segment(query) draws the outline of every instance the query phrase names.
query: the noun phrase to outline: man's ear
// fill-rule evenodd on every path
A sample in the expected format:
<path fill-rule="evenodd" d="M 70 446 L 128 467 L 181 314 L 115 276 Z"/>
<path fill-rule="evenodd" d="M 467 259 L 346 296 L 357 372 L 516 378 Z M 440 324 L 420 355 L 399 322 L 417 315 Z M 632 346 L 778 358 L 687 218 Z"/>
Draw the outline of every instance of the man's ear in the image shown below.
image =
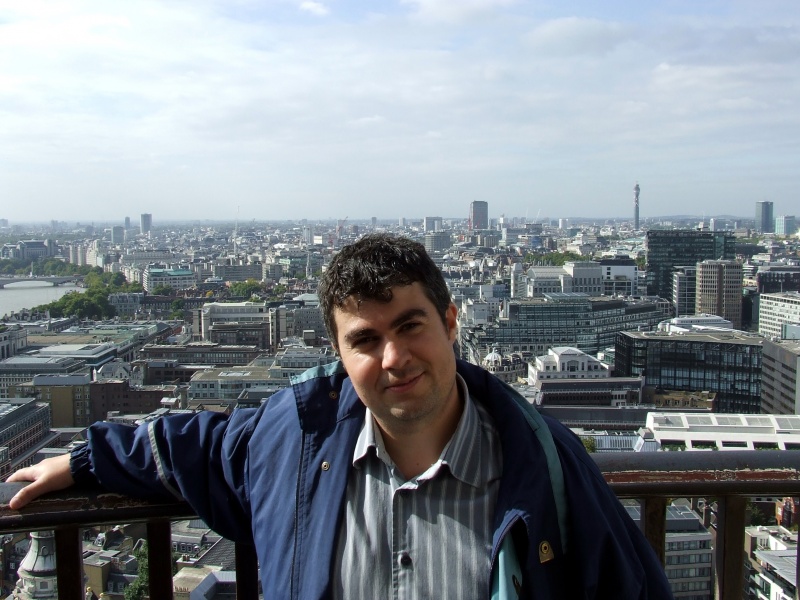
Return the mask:
<path fill-rule="evenodd" d="M 452 302 L 448 307 L 445 314 L 445 323 L 447 328 L 449 341 L 454 343 L 457 336 L 458 326 L 458 309 Z"/>

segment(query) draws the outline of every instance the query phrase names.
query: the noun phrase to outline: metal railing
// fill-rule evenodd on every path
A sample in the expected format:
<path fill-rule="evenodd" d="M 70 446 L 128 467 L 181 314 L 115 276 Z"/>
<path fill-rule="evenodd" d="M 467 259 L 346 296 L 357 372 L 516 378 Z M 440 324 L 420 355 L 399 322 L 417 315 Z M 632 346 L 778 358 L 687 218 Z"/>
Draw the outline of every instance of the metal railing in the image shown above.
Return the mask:
<path fill-rule="evenodd" d="M 681 497 L 714 498 L 718 508 L 716 514 L 715 573 L 715 598 L 722 600 L 741 600 L 743 587 L 745 509 L 747 498 L 755 496 L 800 496 L 800 452 L 785 451 L 721 451 L 711 452 L 607 453 L 592 455 L 610 485 L 619 498 L 639 498 L 642 503 L 642 529 L 663 563 L 665 558 L 666 508 L 671 499 Z M 150 598 L 167 599 L 173 596 L 171 561 L 163 558 L 171 555 L 170 521 L 194 517 L 188 505 L 180 503 L 148 503 L 113 494 L 70 490 L 40 498 L 21 511 L 11 511 L 7 505 L 9 499 L 23 484 L 0 483 L 0 532 L 54 530 L 58 560 L 57 569 L 59 596 L 62 600 L 84 600 L 81 556 L 80 528 L 91 525 L 147 522 Z M 254 600 L 258 598 L 257 563 L 252 547 L 236 545 L 237 599 Z"/>

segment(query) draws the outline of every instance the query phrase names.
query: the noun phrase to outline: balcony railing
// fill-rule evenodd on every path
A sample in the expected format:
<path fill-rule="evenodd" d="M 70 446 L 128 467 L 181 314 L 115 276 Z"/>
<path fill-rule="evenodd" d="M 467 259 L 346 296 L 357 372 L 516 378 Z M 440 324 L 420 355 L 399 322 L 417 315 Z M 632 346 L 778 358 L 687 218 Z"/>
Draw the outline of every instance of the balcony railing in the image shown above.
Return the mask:
<path fill-rule="evenodd" d="M 800 452 L 784 451 L 726 451 L 708 452 L 614 453 L 592 455 L 614 491 L 621 498 L 639 498 L 642 503 L 642 529 L 663 563 L 665 558 L 666 508 L 671 498 L 682 497 L 713 498 L 716 503 L 715 598 L 722 600 L 738 600 L 742 599 L 743 583 L 745 511 L 747 497 L 800 497 Z M 173 596 L 171 561 L 163 558 L 171 555 L 170 521 L 189 518 L 194 515 L 187 505 L 179 503 L 154 504 L 138 501 L 114 494 L 87 493 L 74 489 L 40 498 L 21 511 L 10 511 L 7 506 L 8 500 L 22 484 L 0 484 L 0 532 L 55 530 L 59 596 L 63 600 L 84 599 L 79 528 L 90 525 L 147 522 L 150 598 L 167 599 Z M 258 597 L 257 564 L 252 547 L 236 547 L 237 599 L 253 600 Z"/>

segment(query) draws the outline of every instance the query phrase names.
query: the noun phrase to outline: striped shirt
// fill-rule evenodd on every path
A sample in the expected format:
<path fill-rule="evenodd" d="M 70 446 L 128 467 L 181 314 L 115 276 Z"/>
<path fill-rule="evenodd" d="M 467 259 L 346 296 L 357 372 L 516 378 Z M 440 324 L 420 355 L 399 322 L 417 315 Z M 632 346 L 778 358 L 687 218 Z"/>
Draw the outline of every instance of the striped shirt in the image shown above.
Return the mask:
<path fill-rule="evenodd" d="M 437 461 L 419 476 L 406 481 L 386 452 L 379 429 L 368 411 L 356 445 L 346 491 L 345 513 L 339 530 L 334 571 L 334 598 L 341 600 L 360 598 L 410 600 L 429 598 L 487 598 L 490 594 L 490 560 L 494 511 L 502 470 L 502 461 L 499 436 L 491 418 L 482 406 L 471 399 L 462 378 L 458 376 L 459 385 L 465 398 L 464 409 L 456 430 Z"/>

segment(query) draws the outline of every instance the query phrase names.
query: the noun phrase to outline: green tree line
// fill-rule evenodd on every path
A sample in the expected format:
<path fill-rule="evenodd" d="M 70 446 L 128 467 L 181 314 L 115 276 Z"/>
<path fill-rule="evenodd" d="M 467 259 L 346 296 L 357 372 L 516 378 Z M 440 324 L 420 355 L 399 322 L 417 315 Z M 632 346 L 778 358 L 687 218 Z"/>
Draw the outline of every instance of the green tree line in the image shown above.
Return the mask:
<path fill-rule="evenodd" d="M 121 273 L 106 273 L 96 267 L 84 276 L 84 283 L 87 289 L 84 293 L 74 292 L 66 294 L 56 301 L 35 307 L 34 310 L 40 312 L 49 311 L 50 317 L 57 318 L 74 316 L 90 319 L 106 319 L 115 316 L 115 309 L 109 302 L 108 298 L 111 293 L 126 292 L 139 292 L 143 291 L 141 284 L 129 284 Z"/>

